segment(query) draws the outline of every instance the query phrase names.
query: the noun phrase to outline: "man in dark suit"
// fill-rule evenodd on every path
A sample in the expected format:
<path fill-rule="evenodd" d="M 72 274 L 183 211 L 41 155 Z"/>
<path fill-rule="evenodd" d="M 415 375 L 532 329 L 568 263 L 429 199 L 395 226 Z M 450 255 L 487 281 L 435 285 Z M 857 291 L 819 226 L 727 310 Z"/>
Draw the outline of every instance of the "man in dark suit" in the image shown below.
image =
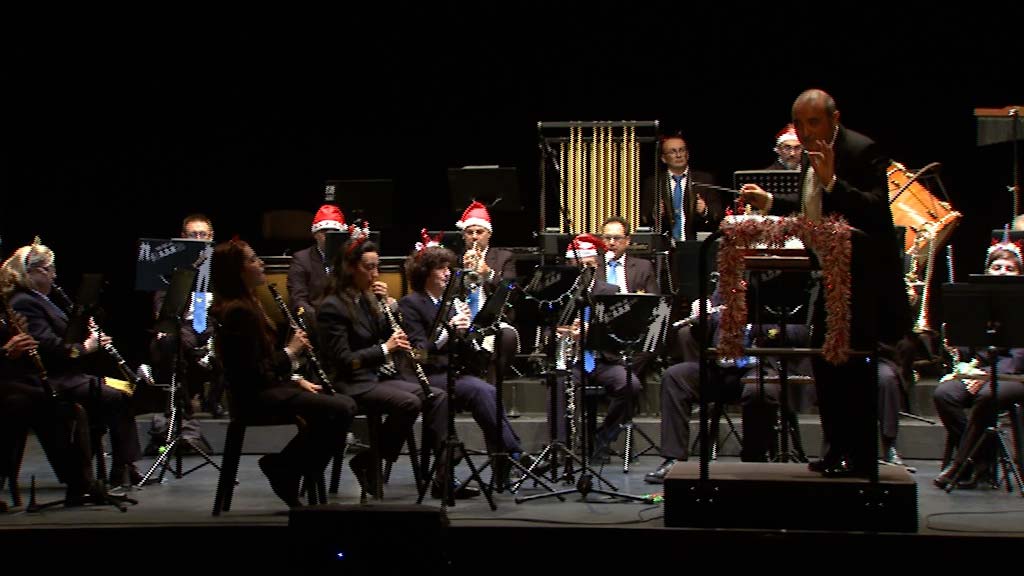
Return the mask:
<path fill-rule="evenodd" d="M 501 281 L 516 278 L 514 255 L 510 250 L 490 246 L 490 241 L 493 231 L 490 215 L 485 206 L 475 200 L 466 209 L 456 225 L 462 231 L 466 250 L 462 256 L 463 268 L 475 272 L 479 278 L 478 287 L 466 296 L 472 317 L 482 308 L 487 298 L 494 293 Z M 512 325 L 503 324 L 497 337 L 498 341 L 495 346 L 500 346 L 500 366 L 492 365 L 488 379 L 493 383 L 496 378 L 496 371 L 504 372 L 518 350 L 518 333 Z"/>
<path fill-rule="evenodd" d="M 741 192 L 745 201 L 772 214 L 785 215 L 797 212 L 814 221 L 830 215 L 842 216 L 853 227 L 864 233 L 854 235 L 851 263 L 851 347 L 856 350 L 873 349 L 880 344 L 895 345 L 911 328 L 911 316 L 903 280 L 900 250 L 889 205 L 886 172 L 889 162 L 871 139 L 840 125 L 840 114 L 832 97 L 823 91 L 814 89 L 803 92 L 796 100 L 792 109 L 794 125 L 806 152 L 801 165 L 801 194 L 769 194 L 754 184 L 745 184 Z M 876 464 L 877 448 L 872 443 L 874 423 L 864 416 L 871 410 L 867 381 L 872 377 L 870 367 L 863 358 L 855 356 L 841 366 L 835 366 L 816 356 L 813 360 L 819 406 L 827 450 L 822 460 L 811 464 L 811 469 L 829 475 L 866 475 Z M 815 324 L 824 328 L 824 299 L 819 299 L 815 312 Z M 815 347 L 822 344 L 825 330 L 815 330 Z"/>
<path fill-rule="evenodd" d="M 290 305 L 295 314 L 302 307 L 307 325 L 314 326 L 309 321 L 316 318 L 316 305 L 322 297 L 327 283 L 329 266 L 325 259 L 325 240 L 327 230 L 342 231 L 346 229 L 344 215 L 337 206 L 326 204 L 321 206 L 314 218 L 311 229 L 315 242 L 313 246 L 299 251 L 293 255 L 287 276 L 287 286 Z"/>
<path fill-rule="evenodd" d="M 651 262 L 643 258 L 633 256 L 627 257 L 626 252 L 631 243 L 629 222 L 619 217 L 611 217 L 604 222 L 602 228 L 602 237 L 608 248 L 603 258 L 598 258 L 597 277 L 617 286 L 622 293 L 637 293 L 658 294 L 659 290 L 655 271 Z"/>
<path fill-rule="evenodd" d="M 699 184 L 714 184 L 710 174 L 694 170 L 690 168 L 688 145 L 679 133 L 661 138 L 661 159 L 667 171 L 646 177 L 642 185 L 640 199 L 640 211 L 641 225 L 654 226 L 660 213 L 662 231 L 670 231 L 676 240 L 695 241 L 697 231 L 715 231 L 723 215 L 723 203 L 717 191 Z"/>

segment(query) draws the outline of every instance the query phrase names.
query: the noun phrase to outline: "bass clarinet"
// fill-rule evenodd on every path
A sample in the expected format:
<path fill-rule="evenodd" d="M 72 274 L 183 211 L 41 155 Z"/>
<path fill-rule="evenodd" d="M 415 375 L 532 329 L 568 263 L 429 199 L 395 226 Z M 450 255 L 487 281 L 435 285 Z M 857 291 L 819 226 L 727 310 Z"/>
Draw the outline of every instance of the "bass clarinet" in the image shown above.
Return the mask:
<path fill-rule="evenodd" d="M 408 356 L 409 361 L 413 368 L 424 395 L 425 399 L 430 399 L 434 396 L 427 376 L 420 363 L 410 353 Z M 378 295 L 380 306 L 386 317 L 392 330 L 395 331 L 402 330 L 387 302 L 387 297 Z"/>
<path fill-rule="evenodd" d="M 300 330 L 305 332 L 308 336 L 309 332 L 304 321 L 301 317 L 293 315 L 276 288 L 275 284 L 267 284 L 267 287 L 274 300 L 287 320 L 292 330 Z M 334 391 L 332 382 L 323 368 L 311 344 L 307 350 L 308 358 L 313 367 L 316 374 L 323 384 L 321 388 L 327 395 L 333 395 Z"/>

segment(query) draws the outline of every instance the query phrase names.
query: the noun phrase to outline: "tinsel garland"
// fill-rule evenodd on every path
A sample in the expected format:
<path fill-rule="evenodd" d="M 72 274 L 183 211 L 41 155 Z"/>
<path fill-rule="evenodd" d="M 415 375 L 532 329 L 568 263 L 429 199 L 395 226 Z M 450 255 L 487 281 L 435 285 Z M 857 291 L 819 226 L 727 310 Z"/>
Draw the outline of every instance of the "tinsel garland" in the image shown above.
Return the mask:
<path fill-rule="evenodd" d="M 851 251 L 850 228 L 843 218 L 833 215 L 816 223 L 801 216 L 780 219 L 757 218 L 723 222 L 722 227 L 724 238 L 718 251 L 719 291 L 725 306 L 720 319 L 720 335 L 718 347 L 720 357 L 735 358 L 743 355 L 743 329 L 747 322 L 746 283 L 743 278 L 745 267 L 744 257 L 747 250 L 761 244 L 772 246 L 783 246 L 787 237 L 799 238 L 806 249 L 811 250 L 817 255 L 823 276 L 827 327 L 823 347 L 823 356 L 829 362 L 838 366 L 847 360 L 850 343 L 850 303 L 851 289 L 850 266 Z"/>

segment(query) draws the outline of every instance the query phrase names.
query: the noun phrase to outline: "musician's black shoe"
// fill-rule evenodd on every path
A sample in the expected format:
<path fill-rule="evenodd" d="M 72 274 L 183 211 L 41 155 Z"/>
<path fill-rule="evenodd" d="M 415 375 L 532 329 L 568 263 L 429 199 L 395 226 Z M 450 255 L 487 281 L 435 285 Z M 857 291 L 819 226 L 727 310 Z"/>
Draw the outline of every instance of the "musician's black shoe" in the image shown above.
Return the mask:
<path fill-rule="evenodd" d="M 142 480 L 143 477 L 133 463 L 126 466 L 117 466 L 112 468 L 108 476 L 108 485 L 113 486 L 138 485 Z"/>
<path fill-rule="evenodd" d="M 376 497 L 377 493 L 377 474 L 373 467 L 373 460 L 369 451 L 364 451 L 355 455 L 351 458 L 349 463 L 352 470 L 364 492 L 372 497 Z"/>
<path fill-rule="evenodd" d="M 261 470 L 267 478 L 275 494 L 290 507 L 296 507 L 301 506 L 298 497 L 300 478 L 299 472 L 284 465 L 279 454 L 268 454 L 258 459 L 258 464 Z"/>
<path fill-rule="evenodd" d="M 539 461 L 530 454 L 524 453 L 519 460 L 519 464 L 529 470 L 533 466 L 531 473 L 537 476 L 541 476 L 550 471 L 551 467 L 550 460 Z"/>
<path fill-rule="evenodd" d="M 644 480 L 646 483 L 657 484 L 663 484 L 665 477 L 677 460 L 672 458 L 666 458 L 660 466 L 655 470 L 645 475 Z"/>
<path fill-rule="evenodd" d="M 453 495 L 455 499 L 466 499 L 475 497 L 480 495 L 480 490 L 464 484 L 460 486 L 456 485 L 452 488 Z M 443 492 L 444 492 L 443 486 L 437 482 L 433 482 L 431 486 L 431 497 L 437 499 L 442 499 L 444 496 Z"/>

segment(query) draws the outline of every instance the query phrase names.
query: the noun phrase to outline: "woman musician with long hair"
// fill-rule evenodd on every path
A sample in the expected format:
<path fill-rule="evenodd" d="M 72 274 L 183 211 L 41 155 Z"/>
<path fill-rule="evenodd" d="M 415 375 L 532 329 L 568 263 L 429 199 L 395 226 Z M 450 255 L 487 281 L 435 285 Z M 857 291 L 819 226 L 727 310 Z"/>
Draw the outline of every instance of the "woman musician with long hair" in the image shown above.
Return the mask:
<path fill-rule="evenodd" d="M 357 408 L 352 399 L 340 394 L 328 395 L 320 393 L 320 386 L 291 375 L 299 357 L 309 345 L 304 332 L 296 331 L 286 340 L 287 331 L 275 327 L 253 291 L 266 282 L 263 262 L 245 241 L 232 240 L 216 246 L 211 267 L 211 280 L 214 302 L 211 312 L 216 321 L 215 340 L 216 356 L 222 364 L 228 389 L 232 397 L 232 417 L 271 418 L 298 415 L 307 423 L 308 431 L 293 438 L 280 453 L 264 455 L 258 463 L 276 495 L 291 507 L 297 506 L 300 478 L 304 475 L 322 475 L 324 468 L 343 443 Z"/>
<path fill-rule="evenodd" d="M 113 460 L 109 478 L 115 484 L 125 480 L 134 485 L 142 479 L 134 464 L 141 454 L 133 410 L 127 398 L 122 392 L 101 384 L 100 377 L 84 373 L 79 358 L 95 353 L 105 345 L 111 344 L 110 338 L 93 333 L 82 342 L 66 343 L 64 338 L 70 324 L 67 312 L 51 300 L 56 278 L 55 253 L 39 242 L 18 249 L 3 263 L 0 282 L 12 310 L 25 317 L 27 324 L 27 331 L 38 343 L 38 353 L 47 370 L 49 385 L 63 398 L 86 407 L 90 421 L 109 429 Z"/>
<path fill-rule="evenodd" d="M 379 256 L 377 246 L 364 236 L 349 241 L 335 256 L 325 295 L 318 308 L 317 323 L 323 345 L 321 349 L 338 389 L 352 396 L 361 408 L 377 410 L 387 415 L 381 431 L 380 451 L 384 459 L 393 462 L 398 458 L 402 444 L 418 414 L 422 411 L 426 427 L 423 447 L 431 446 L 438 458 L 436 479 L 445 477 L 447 463 L 443 459 L 448 400 L 444 390 L 405 380 L 385 369 L 412 349 L 407 336 L 402 329 L 395 330 L 389 325 L 380 305 L 391 306 L 393 301 L 387 300 L 387 284 L 379 280 Z M 376 494 L 376 475 L 371 473 L 369 453 L 363 453 L 352 458 L 350 465 L 366 492 Z M 435 484 L 431 494 L 440 494 L 440 486 Z"/>

